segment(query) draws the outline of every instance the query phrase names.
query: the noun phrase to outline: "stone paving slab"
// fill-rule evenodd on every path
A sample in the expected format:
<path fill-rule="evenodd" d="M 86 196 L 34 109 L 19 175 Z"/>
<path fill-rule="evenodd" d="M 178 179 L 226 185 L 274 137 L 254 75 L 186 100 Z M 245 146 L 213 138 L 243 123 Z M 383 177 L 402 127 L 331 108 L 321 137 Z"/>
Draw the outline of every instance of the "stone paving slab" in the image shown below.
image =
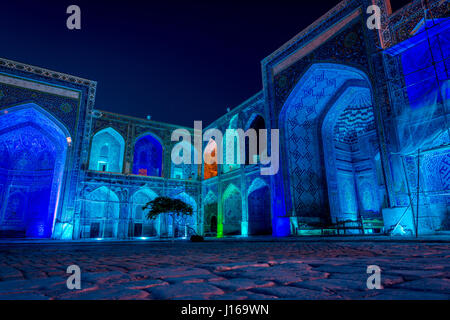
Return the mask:
<path fill-rule="evenodd" d="M 153 298 L 158 299 L 170 299 L 181 298 L 185 297 L 192 296 L 193 293 L 200 298 L 204 298 L 208 296 L 215 295 L 219 295 L 224 294 L 224 291 L 217 287 L 210 284 L 202 283 L 190 284 L 186 284 L 178 283 L 165 287 L 156 287 L 147 289 L 151 294 Z"/>
<path fill-rule="evenodd" d="M 409 242 L 317 241 L 313 242 L 275 241 L 231 241 L 214 241 L 201 243 L 175 242 L 55 243 L 11 243 L 0 246 L 0 300 L 33 299 L 234 299 L 238 300 L 253 299 L 430 299 L 450 300 L 450 243 Z M 69 276 L 66 272 L 67 267 L 73 264 L 80 265 L 81 273 L 81 290 L 69 290 L 65 284 Z M 368 265 L 378 265 L 381 269 L 381 281 L 383 289 L 369 290 L 366 286 Z"/>
<path fill-rule="evenodd" d="M 300 288 L 289 286 L 276 286 L 278 287 L 264 288 L 256 288 L 252 291 L 259 293 L 262 293 L 268 295 L 272 295 L 282 299 L 293 299 L 310 300 L 325 299 L 329 297 L 330 293 L 323 291 L 319 291 L 302 288 Z"/>

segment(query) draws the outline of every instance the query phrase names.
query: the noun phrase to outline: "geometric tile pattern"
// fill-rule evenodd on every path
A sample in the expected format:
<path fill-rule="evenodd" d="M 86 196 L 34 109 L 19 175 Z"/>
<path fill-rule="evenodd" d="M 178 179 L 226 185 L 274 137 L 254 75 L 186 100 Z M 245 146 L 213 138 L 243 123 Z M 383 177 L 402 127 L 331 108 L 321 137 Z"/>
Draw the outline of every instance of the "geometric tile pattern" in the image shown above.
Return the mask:
<path fill-rule="evenodd" d="M 326 184 L 324 180 L 322 162 L 320 151 L 323 142 L 318 140 L 318 126 L 319 118 L 327 104 L 344 84 L 349 80 L 364 80 L 360 72 L 353 68 L 335 64 L 322 63 L 312 65 L 298 83 L 287 100 L 280 115 L 280 124 L 284 125 L 290 183 L 293 202 L 293 208 L 296 216 L 319 217 L 325 215 L 324 208 L 328 202 L 326 198 Z"/>

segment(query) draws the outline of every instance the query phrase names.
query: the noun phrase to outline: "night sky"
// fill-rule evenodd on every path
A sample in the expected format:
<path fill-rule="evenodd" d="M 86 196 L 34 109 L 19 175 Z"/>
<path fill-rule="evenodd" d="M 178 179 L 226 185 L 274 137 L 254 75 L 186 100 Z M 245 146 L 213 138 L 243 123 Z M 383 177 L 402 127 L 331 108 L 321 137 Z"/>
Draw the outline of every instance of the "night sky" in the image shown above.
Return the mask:
<path fill-rule="evenodd" d="M 0 56 L 6 58 L 97 81 L 96 109 L 140 117 L 151 115 L 152 119 L 192 127 L 194 120 L 203 120 L 205 126 L 225 113 L 227 107 L 233 108 L 261 90 L 261 60 L 270 54 L 334 6 L 340 1 L 224 1 L 184 2 L 166 1 L 162 2 L 142 1 L 44 1 L 2 0 L 0 11 Z M 81 7 L 81 30 L 67 30 L 66 25 L 66 7 L 75 3 Z"/>

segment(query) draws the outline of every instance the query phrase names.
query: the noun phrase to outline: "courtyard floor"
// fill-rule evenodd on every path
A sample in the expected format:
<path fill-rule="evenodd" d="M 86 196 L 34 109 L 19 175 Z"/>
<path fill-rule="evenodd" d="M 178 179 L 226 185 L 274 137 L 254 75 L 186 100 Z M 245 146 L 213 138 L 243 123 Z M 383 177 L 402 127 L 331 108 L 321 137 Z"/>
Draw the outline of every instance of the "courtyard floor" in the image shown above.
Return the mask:
<path fill-rule="evenodd" d="M 0 300 L 7 299 L 445 299 L 450 300 L 450 243 L 426 241 L 354 241 L 350 240 L 270 241 L 240 241 L 236 239 L 225 241 L 208 241 L 201 243 L 193 243 L 185 241 L 165 242 L 119 242 L 69 243 L 65 242 L 21 243 L 0 243 Z M 381 267 L 381 281 L 383 289 L 367 290 L 367 268 L 370 264 Z M 67 266 L 77 264 L 81 270 L 81 290 L 67 290 L 66 281 L 70 275 L 66 273 Z"/>

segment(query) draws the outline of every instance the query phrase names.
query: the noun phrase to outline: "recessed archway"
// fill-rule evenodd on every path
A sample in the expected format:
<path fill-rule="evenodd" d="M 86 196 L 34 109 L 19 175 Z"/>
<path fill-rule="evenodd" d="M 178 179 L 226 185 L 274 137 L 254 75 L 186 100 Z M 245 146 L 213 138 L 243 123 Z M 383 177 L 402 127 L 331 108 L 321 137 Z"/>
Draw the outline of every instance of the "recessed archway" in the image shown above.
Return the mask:
<path fill-rule="evenodd" d="M 162 172 L 163 150 L 161 142 L 156 137 L 151 134 L 147 134 L 138 138 L 135 144 L 134 149 L 133 174 L 148 176 L 162 176 Z"/>
<path fill-rule="evenodd" d="M 216 140 L 210 139 L 204 151 L 204 180 L 210 179 L 211 178 L 217 176 L 218 172 L 217 155 L 217 145 L 215 141 Z"/>
<path fill-rule="evenodd" d="M 129 237 L 150 237 L 159 235 L 159 218 L 152 220 L 147 219 L 143 207 L 144 205 L 153 200 L 158 196 L 152 189 L 144 187 L 135 192 L 131 198 L 131 218 L 129 223 L 128 232 Z"/>
<path fill-rule="evenodd" d="M 117 238 L 120 208 L 120 202 L 117 194 L 107 187 L 103 186 L 92 191 L 86 196 L 84 210 L 82 220 L 82 238 Z"/>
<path fill-rule="evenodd" d="M 204 220 L 203 225 L 205 235 L 217 236 L 217 227 L 218 219 L 217 221 L 218 208 L 217 197 L 211 189 L 207 194 L 203 202 L 204 216 Z"/>
<path fill-rule="evenodd" d="M 189 159 L 190 157 L 190 163 L 184 163 L 176 164 L 172 158 L 171 164 L 172 162 L 171 169 L 171 178 L 175 179 L 192 180 L 196 180 L 198 176 L 199 166 L 198 164 L 194 164 L 194 160 L 197 159 L 198 153 L 195 147 L 190 143 L 185 141 L 181 141 L 175 145 L 173 150 L 180 150 L 180 154 L 176 155 L 183 159 L 187 159 L 186 158 L 185 152 L 190 154 Z"/>
<path fill-rule="evenodd" d="M 222 198 L 223 213 L 223 217 L 221 223 L 223 227 L 223 235 L 241 235 L 242 207 L 242 198 L 241 194 L 239 190 L 234 184 L 230 184 L 225 191 Z"/>
<path fill-rule="evenodd" d="M 125 143 L 123 137 L 115 129 L 108 127 L 97 132 L 92 139 L 89 163 L 89 169 L 98 171 L 122 173 Z"/>
<path fill-rule="evenodd" d="M 198 212 L 197 203 L 193 197 L 185 192 L 175 195 L 174 198 L 181 200 L 192 207 L 193 211 L 193 215 L 188 217 L 184 216 L 179 217 L 176 222 L 175 229 L 174 227 L 175 236 L 181 237 L 188 236 L 198 233 L 197 226 L 197 222 Z"/>
<path fill-rule="evenodd" d="M 4 109 L 0 115 L 0 213 L 0 237 L 22 237 L 45 238 L 51 237 L 55 220 L 61 200 L 59 195 L 64 178 L 64 170 L 68 145 L 71 138 L 66 128 L 56 119 L 36 104 L 30 103 Z"/>
<path fill-rule="evenodd" d="M 377 181 L 377 175 L 375 157 L 379 150 L 377 134 L 375 128 L 375 123 L 370 89 L 366 87 L 359 87 L 353 86 L 345 89 L 337 99 L 331 101 L 331 106 L 324 118 L 322 126 L 323 149 L 331 214 L 332 220 L 358 220 L 360 216 L 378 214 L 380 210 L 379 187 Z"/>
<path fill-rule="evenodd" d="M 249 188 L 247 193 L 248 197 L 248 235 L 258 235 L 271 234 L 272 230 L 271 226 L 270 199 L 270 190 L 267 184 L 261 178 L 256 178 L 252 183 Z"/>
<path fill-rule="evenodd" d="M 298 217 L 302 217 L 307 220 L 328 219 L 330 215 L 330 208 L 339 202 L 337 192 L 329 193 L 328 190 L 336 190 L 334 182 L 327 179 L 325 168 L 329 166 L 323 156 L 327 151 L 323 149 L 321 126 L 321 121 L 327 112 L 333 100 L 337 100 L 348 88 L 359 87 L 370 88 L 370 83 L 364 72 L 356 68 L 344 65 L 327 63 L 316 63 L 309 68 L 298 82 L 287 99 L 280 114 L 279 124 L 284 141 L 281 144 L 287 164 L 286 174 L 288 178 L 288 193 L 285 198 L 290 204 L 293 214 Z M 336 208 L 331 208 L 331 212 L 338 212 Z"/>

